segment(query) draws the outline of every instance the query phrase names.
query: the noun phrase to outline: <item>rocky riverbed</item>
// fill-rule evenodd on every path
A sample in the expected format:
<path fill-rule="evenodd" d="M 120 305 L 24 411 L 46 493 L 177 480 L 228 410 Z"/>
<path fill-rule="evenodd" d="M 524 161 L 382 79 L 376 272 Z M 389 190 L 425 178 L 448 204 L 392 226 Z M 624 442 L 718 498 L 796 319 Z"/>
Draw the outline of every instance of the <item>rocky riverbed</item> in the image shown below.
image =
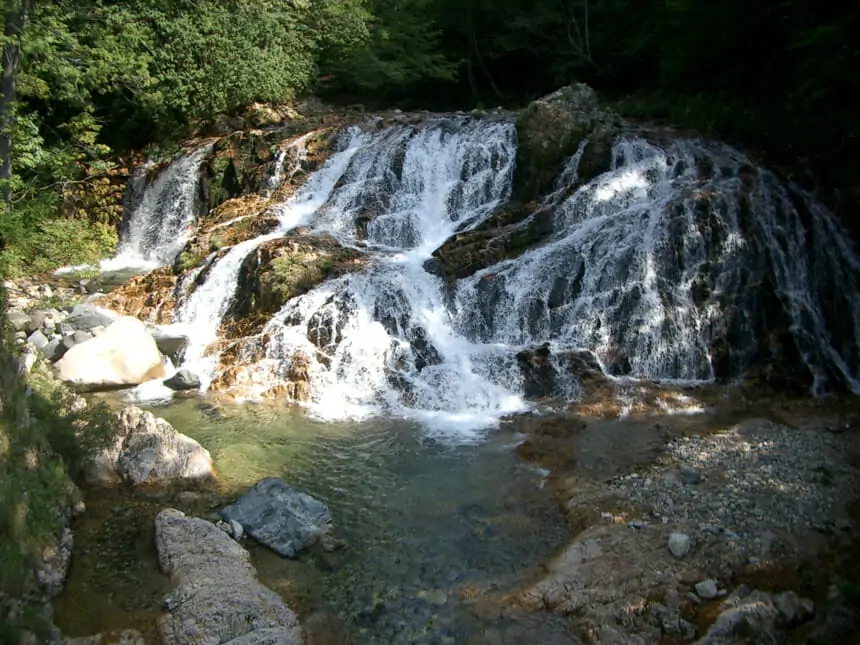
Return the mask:
<path fill-rule="evenodd" d="M 860 425 L 856 402 L 835 400 L 786 402 L 776 399 L 723 415 L 707 412 L 699 418 L 640 415 L 610 424 L 577 416 L 516 423 L 516 428 L 527 435 L 527 457 L 553 465 L 552 481 L 575 538 L 548 566 L 546 575 L 503 599 L 512 610 L 550 610 L 566 616 L 579 630 L 586 642 L 643 644 L 671 642 L 722 643 L 850 643 L 856 625 L 851 598 L 860 577 L 856 555 L 858 486 L 860 482 Z"/>

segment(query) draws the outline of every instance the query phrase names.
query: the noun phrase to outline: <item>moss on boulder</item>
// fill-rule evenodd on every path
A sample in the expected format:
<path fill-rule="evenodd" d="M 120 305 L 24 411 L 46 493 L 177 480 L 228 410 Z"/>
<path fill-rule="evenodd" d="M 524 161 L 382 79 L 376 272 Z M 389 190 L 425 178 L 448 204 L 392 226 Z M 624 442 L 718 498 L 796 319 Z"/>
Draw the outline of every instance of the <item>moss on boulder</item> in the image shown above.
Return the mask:
<path fill-rule="evenodd" d="M 579 182 L 584 183 L 609 168 L 613 140 L 620 126 L 620 117 L 602 106 L 595 91 L 585 84 L 578 83 L 563 88 L 530 104 L 522 111 L 517 120 L 518 149 L 515 182 L 516 195 L 523 200 L 532 200 L 546 192 L 560 172 L 565 161 L 576 152 L 581 142 L 588 141 L 579 166 Z"/>
<path fill-rule="evenodd" d="M 332 237 L 295 234 L 263 243 L 246 258 L 240 270 L 236 297 L 230 312 L 234 318 L 275 314 L 290 299 L 304 294 L 326 279 L 363 268 L 364 263 L 362 254 L 355 250 L 343 247 Z"/>

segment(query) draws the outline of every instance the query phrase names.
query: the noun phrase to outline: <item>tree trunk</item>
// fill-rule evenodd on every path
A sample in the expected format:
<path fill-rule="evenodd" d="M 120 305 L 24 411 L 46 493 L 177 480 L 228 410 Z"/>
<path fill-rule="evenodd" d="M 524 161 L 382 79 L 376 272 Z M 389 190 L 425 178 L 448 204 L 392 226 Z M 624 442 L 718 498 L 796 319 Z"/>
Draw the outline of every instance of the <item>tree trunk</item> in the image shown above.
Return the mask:
<path fill-rule="evenodd" d="M 13 115 L 13 106 L 16 99 L 16 79 L 20 64 L 20 51 L 21 33 L 27 18 L 30 3 L 34 0 L 7 0 L 3 3 L 4 9 L 4 41 L 2 55 L 2 82 L 0 82 L 0 191 L 7 213 L 11 207 L 11 191 L 10 182 L 12 175 L 11 150 L 11 136 L 9 132 Z"/>

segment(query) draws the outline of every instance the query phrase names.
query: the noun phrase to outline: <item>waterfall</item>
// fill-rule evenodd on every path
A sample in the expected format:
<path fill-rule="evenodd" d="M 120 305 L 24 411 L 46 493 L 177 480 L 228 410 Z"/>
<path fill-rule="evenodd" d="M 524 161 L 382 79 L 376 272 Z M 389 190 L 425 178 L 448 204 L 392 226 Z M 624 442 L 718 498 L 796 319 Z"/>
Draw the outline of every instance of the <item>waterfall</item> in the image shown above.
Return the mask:
<path fill-rule="evenodd" d="M 208 347 L 217 340 L 217 333 L 226 312 L 235 294 L 236 283 L 242 263 L 251 252 L 266 241 L 278 238 L 286 232 L 303 224 L 328 197 L 349 161 L 359 148 L 364 136 L 358 129 L 351 129 L 345 133 L 340 151 L 336 152 L 316 174 L 289 200 L 272 208 L 272 212 L 280 219 L 277 231 L 242 242 L 229 249 L 223 257 L 216 260 L 205 280 L 176 311 L 176 320 L 189 336 L 190 342 L 186 350 L 183 365 L 199 374 L 204 391 L 208 387 L 217 361 L 217 354 L 207 354 Z M 295 142 L 298 148 L 303 148 L 304 138 Z"/>
<path fill-rule="evenodd" d="M 267 197 L 271 197 L 281 186 L 287 180 L 291 180 L 302 167 L 303 163 L 307 160 L 307 142 L 316 132 L 310 132 L 291 142 L 277 151 L 273 163 L 273 171 L 267 180 L 262 192 Z M 288 162 L 290 166 L 289 173 L 287 169 Z"/>
<path fill-rule="evenodd" d="M 264 358 L 255 367 L 262 389 L 287 380 L 296 362 L 309 362 L 312 413 L 327 419 L 389 414 L 414 418 L 438 429 L 462 433 L 493 425 L 500 416 L 524 409 L 519 372 L 504 347 L 473 343 L 454 331 L 442 281 L 422 268 L 433 251 L 454 233 L 468 230 L 487 218 L 509 196 L 515 156 L 515 132 L 511 123 L 458 119 L 429 122 L 417 127 L 389 127 L 371 136 L 354 155 L 332 194 L 309 220 L 313 232 L 332 234 L 344 244 L 361 248 L 372 259 L 365 271 L 328 281 L 307 294 L 290 300 L 265 328 L 263 336 L 269 339 Z"/>
<path fill-rule="evenodd" d="M 170 263 L 183 248 L 198 211 L 198 192 L 201 164 L 212 148 L 212 144 L 207 144 L 177 158 L 138 196 L 132 196 L 128 201 L 131 210 L 115 257 L 101 263 L 102 270 L 109 271 L 127 268 L 151 269 Z M 140 177 L 130 183 L 139 192 Z"/>
<path fill-rule="evenodd" d="M 623 138 L 614 146 L 612 169 L 566 198 L 543 204 L 553 212 L 553 235 L 546 243 L 514 259 L 492 266 L 459 283 L 456 297 L 457 329 L 475 342 L 522 346 L 552 343 L 557 351 L 580 346 L 594 351 L 613 373 L 649 378 L 708 381 L 717 376 L 738 376 L 760 356 L 760 342 L 781 327 L 791 334 L 820 391 L 828 380 L 844 381 L 853 391 L 858 389 L 857 343 L 860 339 L 857 260 L 831 214 L 794 188 L 785 188 L 771 172 L 755 168 L 741 153 L 724 145 L 695 140 L 677 140 L 663 148 L 635 138 Z M 844 293 L 841 314 L 828 304 Z M 829 331 L 841 327 L 845 338 L 837 342 Z"/>
<path fill-rule="evenodd" d="M 581 386 L 566 357 L 587 349 L 597 359 L 588 364 L 611 375 L 690 382 L 741 377 L 755 365 L 782 358 L 789 370 L 807 369 L 817 391 L 838 385 L 860 392 L 860 263 L 834 216 L 795 186 L 786 185 L 730 147 L 703 140 L 679 139 L 659 145 L 634 136 L 621 136 L 614 145 L 610 170 L 580 186 L 577 167 L 587 144 L 583 143 L 561 171 L 555 188 L 537 204 L 533 222 L 552 225 L 542 243 L 450 285 L 424 268 L 433 251 L 456 235 L 467 235 L 510 198 L 516 152 L 515 127 L 506 121 L 436 117 L 415 125 L 350 127 L 341 134 L 338 150 L 295 196 L 270 209 L 282 221 L 278 231 L 238 244 L 215 260 L 204 282 L 177 309 L 178 320 L 193 329 L 185 364 L 209 382 L 219 367 L 212 345 L 232 299 L 242 262 L 256 247 L 300 225 L 306 235 L 328 235 L 365 254 L 364 269 L 328 280 L 286 303 L 254 340 L 254 361 L 242 383 L 258 395 L 301 379 L 308 383 L 310 413 L 328 420 L 382 415 L 407 417 L 462 438 L 494 425 L 502 415 L 525 409 L 528 384 L 517 354 L 545 345 L 559 397 L 575 396 Z"/>

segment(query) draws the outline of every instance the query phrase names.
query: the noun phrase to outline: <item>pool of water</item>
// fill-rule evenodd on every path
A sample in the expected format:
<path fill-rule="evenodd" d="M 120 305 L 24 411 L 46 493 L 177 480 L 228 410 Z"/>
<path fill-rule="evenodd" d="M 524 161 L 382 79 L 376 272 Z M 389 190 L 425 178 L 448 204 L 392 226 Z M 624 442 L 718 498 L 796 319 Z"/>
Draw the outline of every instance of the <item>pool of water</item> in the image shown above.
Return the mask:
<path fill-rule="evenodd" d="M 497 598 L 536 576 L 540 565 L 565 543 L 567 534 L 562 517 L 540 471 L 521 462 L 514 452 L 516 437 L 497 431 L 481 443 L 466 445 L 439 442 L 411 423 L 385 419 L 359 424 L 329 424 L 313 421 L 289 409 L 260 406 L 219 407 L 196 400 L 181 401 L 153 410 L 210 450 L 219 474 L 218 483 L 206 489 L 127 491 L 115 489 L 90 492 L 87 512 L 75 526 L 75 548 L 67 591 L 55 602 L 56 622 L 67 635 L 78 636 L 127 627 L 140 628 L 155 642 L 153 625 L 170 584 L 158 571 L 152 539 L 152 519 L 160 509 L 171 506 L 214 520 L 218 509 L 263 477 L 276 476 L 328 503 L 345 547 L 333 553 L 311 552 L 292 562 L 246 540 L 262 581 L 281 595 L 305 619 L 328 611 L 354 643 L 575 643 L 562 618 L 546 615 L 517 615 L 503 609 Z"/>

